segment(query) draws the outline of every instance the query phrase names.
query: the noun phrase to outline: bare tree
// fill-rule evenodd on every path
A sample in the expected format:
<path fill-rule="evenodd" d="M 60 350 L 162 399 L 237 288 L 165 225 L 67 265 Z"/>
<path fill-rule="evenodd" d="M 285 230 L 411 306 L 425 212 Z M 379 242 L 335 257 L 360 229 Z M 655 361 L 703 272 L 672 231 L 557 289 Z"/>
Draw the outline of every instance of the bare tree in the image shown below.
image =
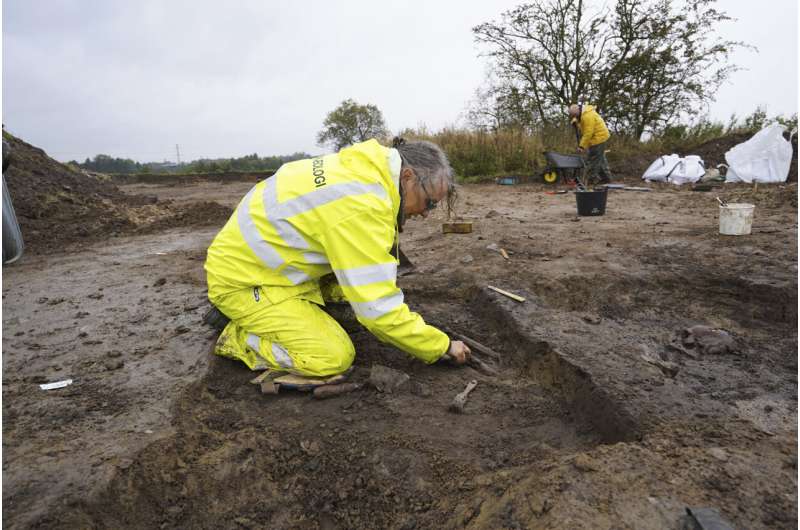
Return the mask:
<path fill-rule="evenodd" d="M 611 126 L 618 131 L 640 136 L 644 131 L 661 127 L 680 114 L 694 112 L 708 104 L 719 86 L 737 67 L 726 63 L 731 50 L 743 43 L 715 40 L 713 28 L 730 18 L 714 8 L 715 0 L 618 0 L 610 7 L 592 10 L 581 0 L 537 0 L 503 13 L 499 22 L 488 22 L 472 28 L 476 41 L 486 45 L 496 73 L 494 83 L 484 92 L 499 111 L 521 112 L 517 119 L 530 119 L 529 127 L 547 126 L 563 118 L 564 106 L 577 102 L 592 102 L 602 110 Z M 517 103 L 512 106 L 498 104 L 504 99 L 513 98 Z M 507 117 L 501 121 L 515 121 Z"/>

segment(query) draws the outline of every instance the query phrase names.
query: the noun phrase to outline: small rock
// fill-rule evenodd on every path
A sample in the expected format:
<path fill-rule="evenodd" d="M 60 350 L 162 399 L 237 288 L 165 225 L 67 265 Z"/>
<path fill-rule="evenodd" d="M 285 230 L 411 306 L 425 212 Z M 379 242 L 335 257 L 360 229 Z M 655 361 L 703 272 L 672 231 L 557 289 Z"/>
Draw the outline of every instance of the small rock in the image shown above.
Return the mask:
<path fill-rule="evenodd" d="M 410 377 L 405 373 L 380 365 L 373 365 L 370 373 L 369 382 L 380 392 L 391 393 L 401 387 L 409 381 Z"/>
<path fill-rule="evenodd" d="M 728 460 L 728 453 L 724 449 L 717 447 L 713 447 L 706 450 L 710 455 L 716 459 L 724 462 Z"/>
<path fill-rule="evenodd" d="M 591 457 L 584 453 L 580 453 L 582 454 L 577 455 L 573 462 L 574 466 L 581 471 L 590 472 L 597 471 L 599 467 L 596 461 Z"/>
<path fill-rule="evenodd" d="M 177 334 L 182 334 L 187 332 L 191 330 L 186 326 L 184 325 L 180 325 L 175 330 Z"/>
<path fill-rule="evenodd" d="M 124 361 L 120 359 L 112 359 L 114 360 L 109 360 L 104 363 L 106 370 L 111 371 L 120 369 L 124 367 Z"/>
<path fill-rule="evenodd" d="M 166 278 L 160 278 L 154 282 L 153 286 L 155 287 L 164 285 L 166 282 Z"/>
<path fill-rule="evenodd" d="M 499 216 L 500 214 L 498 211 L 494 210 L 490 210 L 485 216 L 485 218 L 493 218 Z"/>
<path fill-rule="evenodd" d="M 736 352 L 736 343 L 732 336 L 725 330 L 712 328 L 708 326 L 701 325 L 697 325 L 682 330 L 679 332 L 681 344 L 687 348 L 694 349 L 698 352 L 704 354 L 719 355 Z"/>
<path fill-rule="evenodd" d="M 101 293 L 93 293 L 88 295 L 88 298 L 98 300 L 103 298 L 105 296 Z"/>
<path fill-rule="evenodd" d="M 300 446 L 303 451 L 304 452 L 309 455 L 314 456 L 319 454 L 321 450 L 320 445 L 316 440 L 308 441 L 309 440 L 304 440 L 300 442 Z"/>
<path fill-rule="evenodd" d="M 595 325 L 600 323 L 601 322 L 601 318 L 595 315 L 585 315 L 581 318 L 587 323 Z"/>
<path fill-rule="evenodd" d="M 470 263 L 474 261 L 474 259 L 471 255 L 467 255 L 460 259 L 460 261 L 461 263 L 466 264 Z"/>

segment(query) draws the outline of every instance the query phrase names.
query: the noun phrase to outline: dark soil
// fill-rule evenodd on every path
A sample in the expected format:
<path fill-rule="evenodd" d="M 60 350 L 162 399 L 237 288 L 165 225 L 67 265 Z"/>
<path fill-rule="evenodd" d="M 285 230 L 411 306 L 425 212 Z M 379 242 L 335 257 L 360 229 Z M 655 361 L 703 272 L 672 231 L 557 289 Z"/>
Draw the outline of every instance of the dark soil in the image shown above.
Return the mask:
<path fill-rule="evenodd" d="M 71 244 L 101 241 L 124 234 L 153 231 L 166 227 L 217 225 L 226 221 L 232 210 L 215 203 L 205 202 L 177 207 L 168 203 L 160 203 L 155 195 L 131 195 L 123 193 L 107 175 L 87 172 L 62 164 L 48 157 L 44 151 L 25 142 L 4 131 L 3 135 L 10 147 L 11 163 L 4 176 L 11 196 L 14 209 L 24 237 L 25 252 L 36 254 L 59 252 Z"/>
<path fill-rule="evenodd" d="M 499 375 L 489 377 L 470 368 L 420 364 L 357 328 L 351 333 L 357 351 L 353 381 L 364 382 L 375 363 L 408 373 L 411 381 L 391 395 L 370 387 L 323 402 L 301 393 L 261 394 L 245 366 L 209 354 L 217 335 L 200 321 L 207 307 L 203 263 L 206 248 L 225 219 L 210 227 L 205 217 L 230 212 L 253 183 L 200 181 L 192 184 L 138 184 L 122 187 L 110 204 L 120 210 L 134 194 L 159 198 L 135 208 L 163 208 L 174 213 L 120 232 L 116 239 L 29 255 L 3 270 L 3 525 L 9 528 L 179 528 L 438 529 L 443 528 L 682 529 L 687 507 L 713 507 L 735 528 L 786 529 L 797 527 L 797 185 L 728 185 L 710 194 L 658 184 L 645 193 L 611 191 L 604 217 L 577 217 L 573 194 L 549 195 L 554 187 L 473 185 L 462 187 L 459 215 L 474 226 L 472 234 L 442 234 L 443 212 L 407 224 L 401 244 L 417 271 L 398 280 L 411 307 L 430 321 L 472 337 L 501 353 Z M 753 234 L 740 237 L 719 236 L 716 196 L 756 204 Z M 733 348 L 712 352 L 675 344 L 684 329 L 697 325 L 725 330 L 733 339 Z M 453 398 L 472 378 L 478 382 L 461 415 L 447 411 Z M 38 384 L 71 378 L 72 386 L 43 392 Z M 491 284 L 526 298 L 521 304 L 486 288 Z M 182 216 L 182 224 L 158 223 Z"/>

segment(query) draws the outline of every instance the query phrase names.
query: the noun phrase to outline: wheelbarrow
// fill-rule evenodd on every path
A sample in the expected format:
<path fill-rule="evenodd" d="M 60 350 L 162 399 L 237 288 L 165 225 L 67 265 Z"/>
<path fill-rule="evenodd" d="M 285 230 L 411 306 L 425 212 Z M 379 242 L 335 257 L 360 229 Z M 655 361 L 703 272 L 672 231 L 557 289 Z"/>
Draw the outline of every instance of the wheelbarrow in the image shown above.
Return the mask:
<path fill-rule="evenodd" d="M 544 154 L 547 164 L 542 177 L 544 182 L 548 184 L 555 184 L 560 181 L 565 184 L 570 185 L 580 185 L 583 171 L 585 167 L 584 158 L 580 155 L 566 155 L 545 150 Z"/>

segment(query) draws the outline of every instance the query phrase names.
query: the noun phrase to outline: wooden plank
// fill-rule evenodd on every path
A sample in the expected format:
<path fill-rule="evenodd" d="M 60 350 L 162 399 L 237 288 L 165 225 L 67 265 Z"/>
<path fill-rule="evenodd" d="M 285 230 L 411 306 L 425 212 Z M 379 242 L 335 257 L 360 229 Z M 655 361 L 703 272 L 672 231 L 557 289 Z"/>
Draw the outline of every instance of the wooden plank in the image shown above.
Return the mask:
<path fill-rule="evenodd" d="M 442 230 L 443 234 L 454 233 L 472 233 L 472 222 L 460 222 L 458 223 L 442 223 Z"/>
<path fill-rule="evenodd" d="M 486 286 L 492 290 L 496 292 L 512 299 L 520 303 L 525 302 L 525 298 L 506 291 L 490 285 Z"/>

